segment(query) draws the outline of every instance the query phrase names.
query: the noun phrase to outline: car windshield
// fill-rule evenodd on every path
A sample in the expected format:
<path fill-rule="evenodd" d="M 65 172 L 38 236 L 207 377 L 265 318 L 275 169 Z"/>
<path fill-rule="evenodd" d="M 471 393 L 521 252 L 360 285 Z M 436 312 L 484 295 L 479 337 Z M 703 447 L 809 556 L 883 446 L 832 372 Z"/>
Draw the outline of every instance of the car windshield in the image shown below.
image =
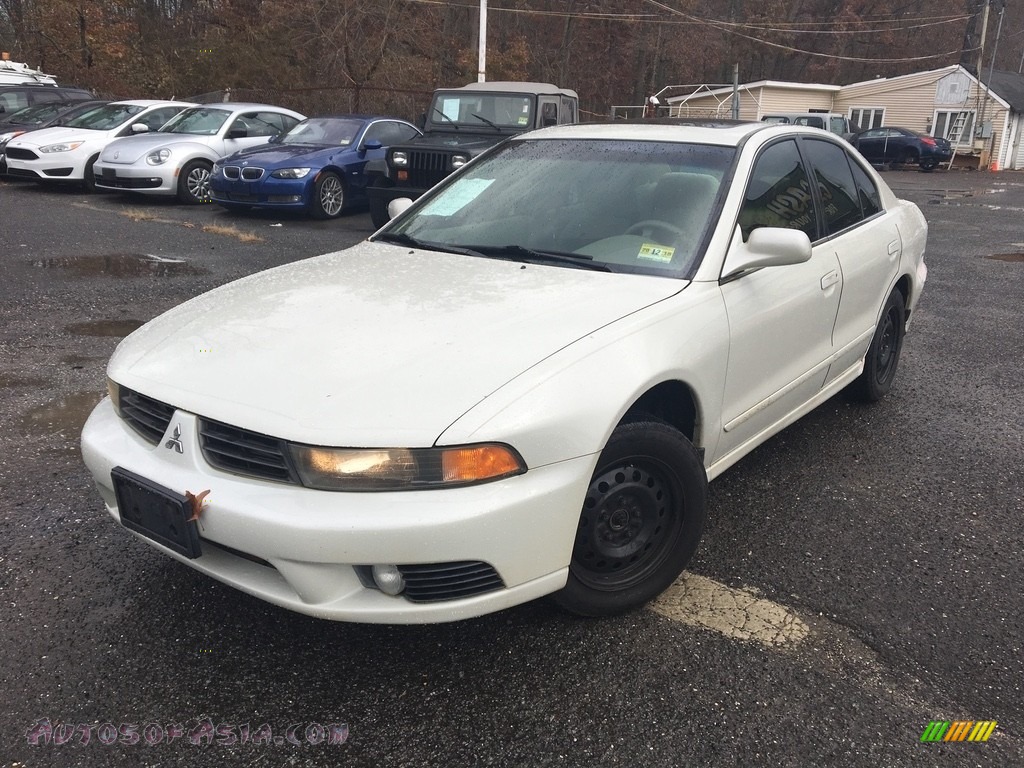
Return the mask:
<path fill-rule="evenodd" d="M 98 130 L 112 130 L 126 123 L 134 116 L 143 111 L 146 107 L 136 104 L 109 104 L 87 112 L 67 122 L 65 127 Z"/>
<path fill-rule="evenodd" d="M 567 139 L 530 139 L 508 142 L 429 195 L 410 215 L 375 238 L 424 248 L 612 271 L 689 277 L 700 258 L 705 236 L 711 227 L 721 181 L 735 156 L 735 148 L 684 143 Z"/>
<path fill-rule="evenodd" d="M 66 109 L 67 105 L 60 102 L 52 102 L 44 104 L 25 107 L 10 114 L 3 122 L 12 124 L 23 125 L 38 125 L 48 120 L 57 114 L 63 109 Z"/>
<path fill-rule="evenodd" d="M 340 146 L 348 146 L 354 141 L 363 125 L 362 121 L 349 119 L 327 118 L 311 118 L 297 124 L 279 139 L 281 144 L 310 144 Z"/>
<path fill-rule="evenodd" d="M 216 135 L 221 128 L 233 113 L 228 110 L 205 107 L 195 107 L 186 109 L 171 119 L 159 130 L 163 133 L 169 133 L 199 135 Z"/>
<path fill-rule="evenodd" d="M 533 124 L 532 106 L 533 96 L 517 94 L 441 92 L 436 95 L 427 116 L 429 122 L 435 129 L 468 128 L 477 129 L 488 126 L 495 128 L 513 128 L 520 130 Z"/>

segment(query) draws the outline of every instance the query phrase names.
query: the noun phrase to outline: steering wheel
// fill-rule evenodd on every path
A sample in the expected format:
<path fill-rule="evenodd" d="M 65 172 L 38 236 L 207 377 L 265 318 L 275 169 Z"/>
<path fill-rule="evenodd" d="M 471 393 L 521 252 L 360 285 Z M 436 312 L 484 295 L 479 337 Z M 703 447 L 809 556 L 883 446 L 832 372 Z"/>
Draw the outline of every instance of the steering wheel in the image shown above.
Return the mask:
<path fill-rule="evenodd" d="M 682 229 L 662 220 L 643 220 L 631 226 L 624 234 L 638 235 L 645 238 L 650 237 L 656 239 L 663 244 L 675 242 L 681 238 L 684 238 L 686 233 Z M 656 235 L 665 235 L 664 239 Z"/>

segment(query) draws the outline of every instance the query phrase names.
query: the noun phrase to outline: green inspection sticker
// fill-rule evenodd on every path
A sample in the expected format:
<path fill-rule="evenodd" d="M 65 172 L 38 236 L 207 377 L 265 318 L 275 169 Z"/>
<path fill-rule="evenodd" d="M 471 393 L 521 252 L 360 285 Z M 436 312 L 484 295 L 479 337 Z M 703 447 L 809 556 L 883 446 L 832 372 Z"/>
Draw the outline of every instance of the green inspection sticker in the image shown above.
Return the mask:
<path fill-rule="evenodd" d="M 640 248 L 637 258 L 655 261 L 662 263 L 670 263 L 674 255 L 675 248 L 645 243 Z"/>

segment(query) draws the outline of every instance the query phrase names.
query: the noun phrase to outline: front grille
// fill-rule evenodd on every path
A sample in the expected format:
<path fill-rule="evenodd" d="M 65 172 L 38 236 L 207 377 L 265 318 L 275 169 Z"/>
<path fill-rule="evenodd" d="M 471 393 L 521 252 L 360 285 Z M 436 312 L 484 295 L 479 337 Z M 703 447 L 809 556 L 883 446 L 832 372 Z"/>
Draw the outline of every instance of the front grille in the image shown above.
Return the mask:
<path fill-rule="evenodd" d="M 157 445 L 165 432 L 173 416 L 175 407 L 148 397 L 132 390 L 122 387 L 120 391 L 119 410 L 121 417 L 141 436 L 153 445 Z"/>
<path fill-rule="evenodd" d="M 160 186 L 162 182 L 157 178 L 134 178 L 118 177 L 112 169 L 104 169 L 102 176 L 95 179 L 98 186 L 122 189 L 139 189 L 156 188 Z"/>
<path fill-rule="evenodd" d="M 406 587 L 402 595 L 412 602 L 431 602 L 465 598 L 504 588 L 504 583 L 493 567 L 486 563 L 475 561 L 445 563 L 408 565 L 396 566 L 406 580 Z"/>
<path fill-rule="evenodd" d="M 264 172 L 264 168 L 254 167 L 241 168 L 241 176 L 243 180 L 250 181 L 254 181 L 260 179 Z"/>
<path fill-rule="evenodd" d="M 27 149 L 15 147 L 8 147 L 5 153 L 8 158 L 23 160 L 31 160 L 38 159 L 39 156 L 33 151 Z"/>
<path fill-rule="evenodd" d="M 236 166 L 224 166 L 223 171 L 225 178 L 233 180 L 237 180 L 239 177 L 239 171 L 240 169 Z"/>
<path fill-rule="evenodd" d="M 430 188 L 449 174 L 451 166 L 451 154 L 443 151 L 414 150 L 408 152 L 409 185 L 418 188 Z"/>
<path fill-rule="evenodd" d="M 200 442 L 204 457 L 211 466 L 237 474 L 280 482 L 299 483 L 286 457 L 286 449 L 284 441 L 247 430 L 200 418 L 199 424 Z"/>

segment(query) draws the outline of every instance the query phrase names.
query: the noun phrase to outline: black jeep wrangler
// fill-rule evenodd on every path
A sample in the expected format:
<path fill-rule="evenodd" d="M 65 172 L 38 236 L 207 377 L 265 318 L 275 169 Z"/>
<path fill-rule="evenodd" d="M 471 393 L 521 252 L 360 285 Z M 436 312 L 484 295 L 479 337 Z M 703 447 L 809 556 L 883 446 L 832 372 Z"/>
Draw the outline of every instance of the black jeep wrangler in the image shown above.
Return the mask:
<path fill-rule="evenodd" d="M 368 163 L 366 169 L 370 212 L 374 226 L 381 227 L 389 220 L 388 205 L 394 199 L 405 198 L 415 199 L 449 174 L 482 152 L 511 136 L 542 127 L 578 122 L 578 96 L 574 91 L 543 83 L 515 82 L 474 83 L 460 88 L 435 90 L 428 110 L 421 118 L 422 136 L 415 137 L 406 143 L 389 147 L 384 160 Z"/>

